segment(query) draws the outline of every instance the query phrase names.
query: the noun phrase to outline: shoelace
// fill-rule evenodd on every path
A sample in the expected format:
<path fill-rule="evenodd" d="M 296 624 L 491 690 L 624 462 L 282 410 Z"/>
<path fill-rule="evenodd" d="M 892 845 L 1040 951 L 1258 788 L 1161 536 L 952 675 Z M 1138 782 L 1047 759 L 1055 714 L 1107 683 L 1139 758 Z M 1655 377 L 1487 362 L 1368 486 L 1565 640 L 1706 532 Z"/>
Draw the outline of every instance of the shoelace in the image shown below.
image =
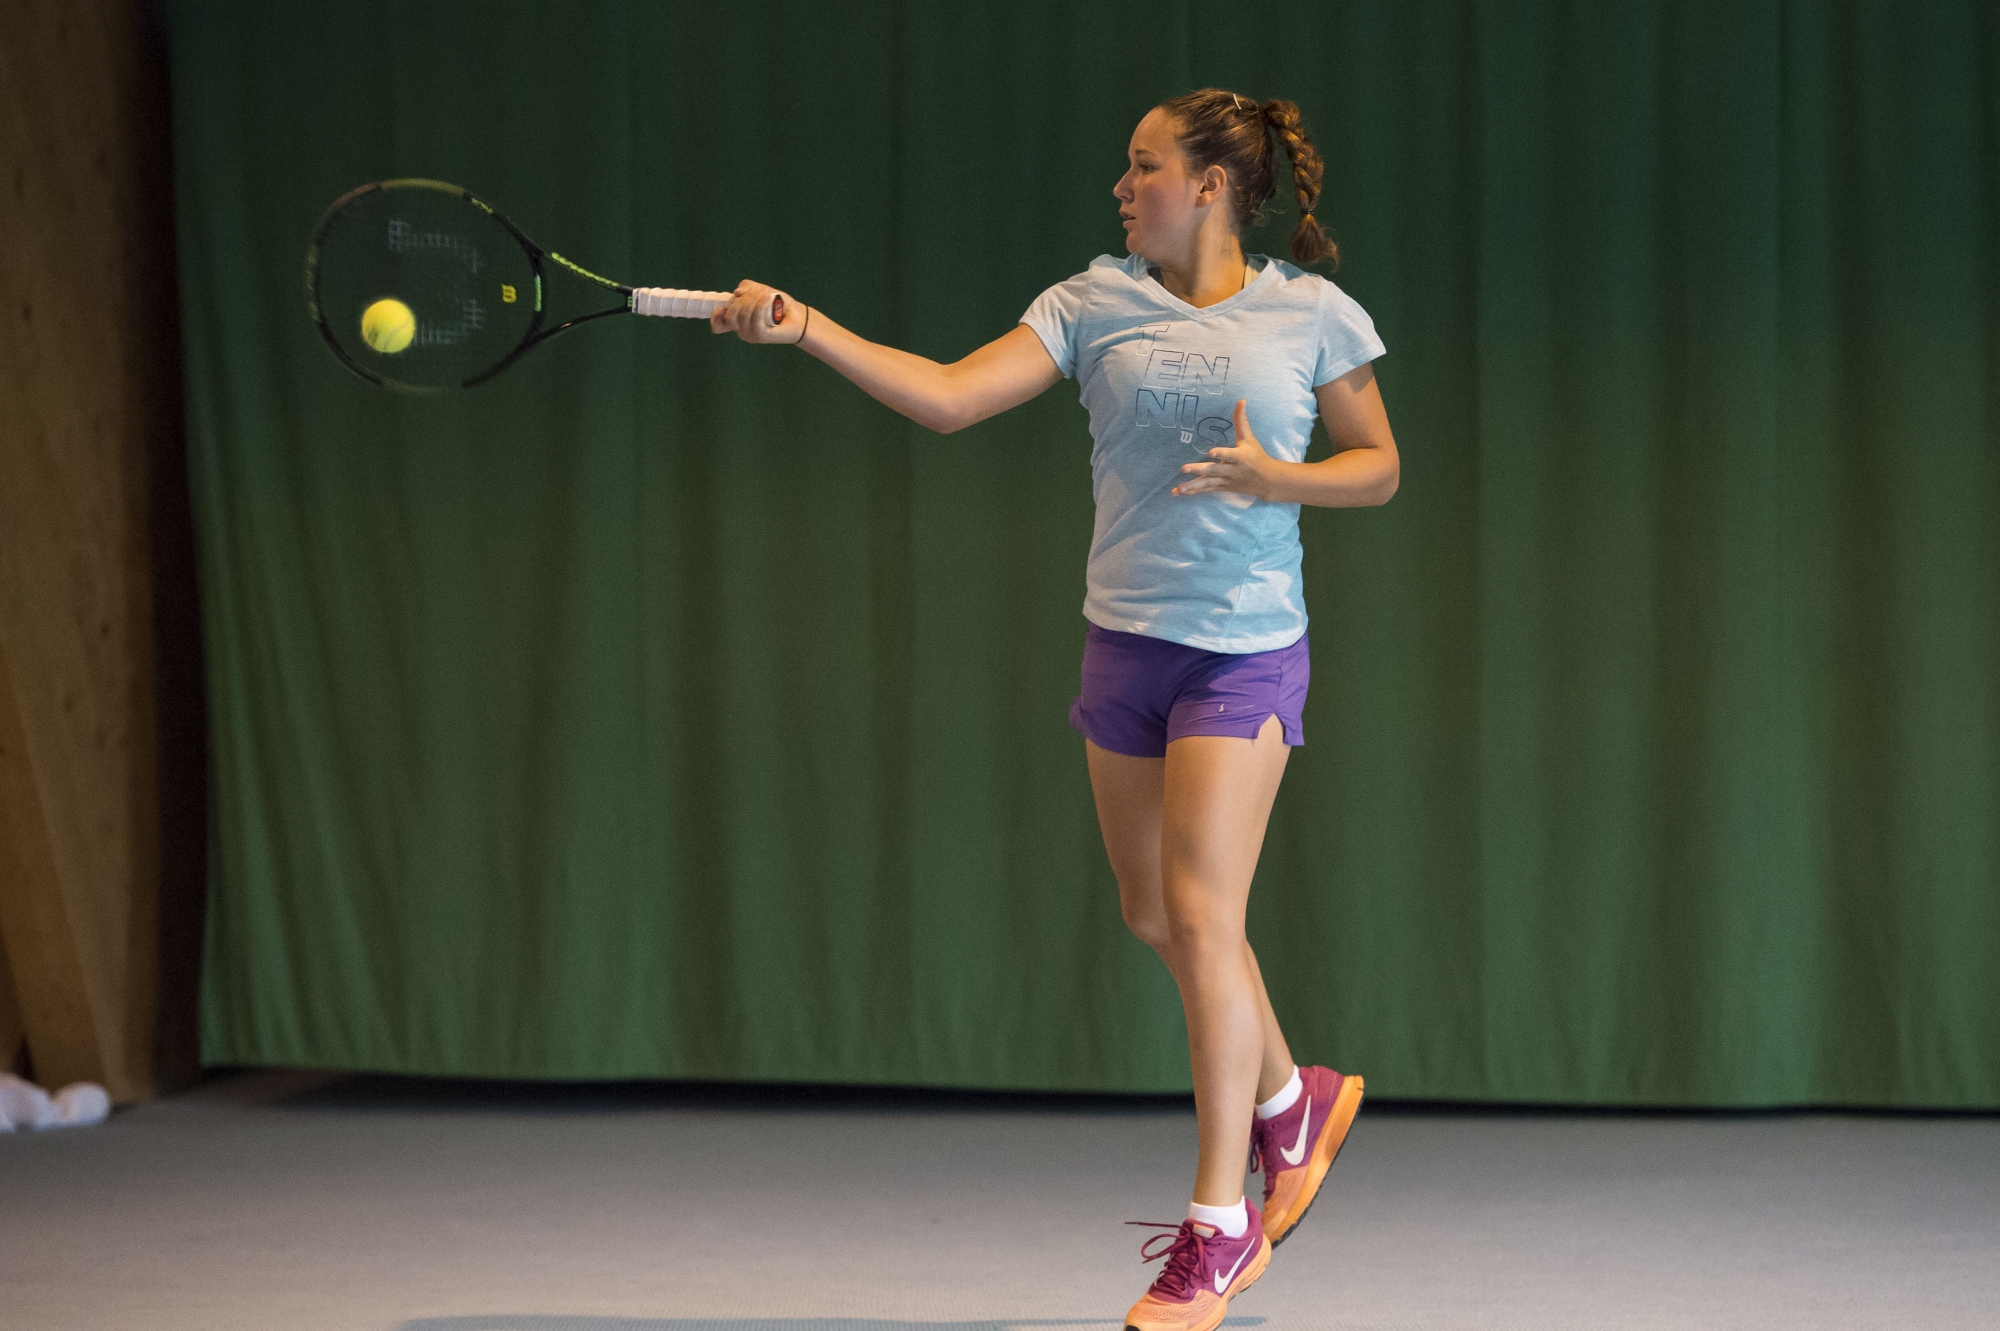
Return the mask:
<path fill-rule="evenodd" d="M 1266 1171 L 1264 1167 L 1265 1153 L 1264 1149 L 1266 1132 L 1262 1121 L 1253 1122 L 1247 1172 L 1263 1174 L 1264 1203 L 1267 1208 L 1275 1192 L 1277 1170 Z"/>
<path fill-rule="evenodd" d="M 1200 1284 L 1200 1273 L 1205 1254 L 1205 1241 L 1190 1219 L 1176 1224 L 1161 1222 L 1124 1222 L 1130 1225 L 1174 1231 L 1170 1234 L 1156 1234 L 1143 1241 L 1141 1249 L 1142 1260 L 1149 1263 L 1164 1257 L 1167 1263 L 1152 1287 L 1155 1291 L 1175 1299 L 1187 1298 Z M 1153 1246 L 1165 1239 L 1167 1247 L 1154 1251 Z"/>

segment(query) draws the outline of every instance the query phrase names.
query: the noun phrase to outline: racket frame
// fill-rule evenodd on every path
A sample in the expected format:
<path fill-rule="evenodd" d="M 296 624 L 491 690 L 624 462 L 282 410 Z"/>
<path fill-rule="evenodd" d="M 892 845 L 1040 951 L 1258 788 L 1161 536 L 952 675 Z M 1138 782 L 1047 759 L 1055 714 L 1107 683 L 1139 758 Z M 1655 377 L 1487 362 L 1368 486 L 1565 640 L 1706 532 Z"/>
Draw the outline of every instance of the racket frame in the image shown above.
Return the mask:
<path fill-rule="evenodd" d="M 580 324 L 613 315 L 631 312 L 633 288 L 605 278 L 538 244 L 509 218 L 460 185 L 424 178 L 397 178 L 365 184 L 340 196 L 326 209 L 314 229 L 306 254 L 305 284 L 308 307 L 316 327 L 339 361 L 364 379 L 390 390 L 416 394 L 438 393 L 473 387 L 499 374 L 536 345 Z M 501 224 L 522 247 L 529 259 L 534 278 L 534 294 L 529 327 L 513 349 L 491 366 L 453 385 L 419 386 L 388 379 L 353 360 L 339 344 L 319 303 L 317 285 L 319 258 L 323 238 L 338 214 L 351 202 L 370 193 L 395 188 L 427 188 L 454 195 L 475 206 Z M 622 295 L 623 304 L 578 316 L 544 330 L 544 258 L 591 283 Z"/>

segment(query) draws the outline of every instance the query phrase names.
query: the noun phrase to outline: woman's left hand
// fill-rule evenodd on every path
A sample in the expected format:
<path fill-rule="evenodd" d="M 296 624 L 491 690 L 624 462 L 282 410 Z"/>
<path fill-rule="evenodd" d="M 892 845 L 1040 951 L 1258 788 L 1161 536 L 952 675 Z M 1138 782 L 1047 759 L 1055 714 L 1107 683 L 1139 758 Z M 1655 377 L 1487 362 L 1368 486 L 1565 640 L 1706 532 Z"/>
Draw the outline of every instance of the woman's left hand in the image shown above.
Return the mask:
<path fill-rule="evenodd" d="M 1269 499 L 1276 471 L 1284 464 L 1267 454 L 1247 425 L 1246 400 L 1238 399 L 1234 409 L 1234 446 L 1209 449 L 1210 461 L 1184 464 L 1180 470 L 1191 477 L 1173 488 L 1173 494 L 1188 495 L 1217 491 L 1245 493 L 1261 499 Z"/>

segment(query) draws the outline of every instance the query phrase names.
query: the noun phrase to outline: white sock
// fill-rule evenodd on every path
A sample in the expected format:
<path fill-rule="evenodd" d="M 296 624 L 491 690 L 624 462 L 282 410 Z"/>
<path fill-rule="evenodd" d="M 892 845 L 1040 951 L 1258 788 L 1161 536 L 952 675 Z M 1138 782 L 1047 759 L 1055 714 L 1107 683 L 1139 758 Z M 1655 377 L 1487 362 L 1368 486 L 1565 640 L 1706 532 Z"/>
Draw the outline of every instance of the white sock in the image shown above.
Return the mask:
<path fill-rule="evenodd" d="M 1296 1065 L 1287 1084 L 1269 1100 L 1255 1106 L 1255 1115 L 1261 1120 L 1271 1119 L 1288 1110 L 1299 1098 L 1302 1093 L 1302 1077 Z"/>
<path fill-rule="evenodd" d="M 1249 1223 L 1246 1202 L 1240 1198 L 1234 1205 L 1222 1207 L 1210 1206 L 1190 1202 L 1189 1219 L 1214 1227 L 1229 1238 L 1241 1238 L 1247 1231 Z"/>

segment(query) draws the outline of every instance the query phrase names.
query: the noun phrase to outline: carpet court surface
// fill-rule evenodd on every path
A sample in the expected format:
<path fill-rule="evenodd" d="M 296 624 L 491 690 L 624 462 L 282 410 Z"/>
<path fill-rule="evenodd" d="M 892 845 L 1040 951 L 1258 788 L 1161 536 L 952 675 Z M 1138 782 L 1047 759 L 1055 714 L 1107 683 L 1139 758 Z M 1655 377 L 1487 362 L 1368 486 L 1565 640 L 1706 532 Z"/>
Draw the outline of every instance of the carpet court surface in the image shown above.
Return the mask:
<path fill-rule="evenodd" d="M 186 1094 L 120 1111 L 103 1127 L 0 1137 L 0 1324 L 10 1331 L 349 1328 L 359 1331 L 993 1331 L 1045 1327 L 1113 1328 L 1157 1268 L 1139 1265 L 1137 1220 L 1178 1220 L 1191 1176 L 1196 1124 L 1188 1101 L 657 1085 L 561 1086 L 263 1072 L 222 1077 Z M 1232 1305 L 1231 1328 L 1992 1328 L 2000 1302 L 2000 1117 L 1850 1114 L 1619 1114 L 1422 1108 L 1370 1103 L 1312 1212 L 1258 1284 Z"/>

